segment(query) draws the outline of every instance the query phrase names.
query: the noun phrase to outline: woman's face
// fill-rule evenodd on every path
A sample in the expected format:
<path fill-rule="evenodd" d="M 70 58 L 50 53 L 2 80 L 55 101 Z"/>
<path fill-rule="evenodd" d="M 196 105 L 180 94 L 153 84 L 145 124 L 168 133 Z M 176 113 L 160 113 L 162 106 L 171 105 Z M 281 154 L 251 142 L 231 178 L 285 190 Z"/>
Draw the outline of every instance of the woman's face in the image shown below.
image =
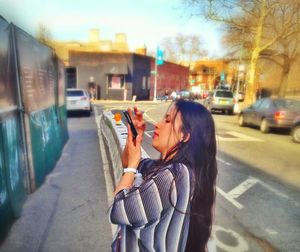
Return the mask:
<path fill-rule="evenodd" d="M 176 116 L 176 109 L 175 105 L 172 105 L 165 115 L 163 119 L 159 122 L 155 124 L 155 130 L 153 136 L 152 146 L 162 154 L 162 158 L 164 158 L 169 149 L 179 142 L 181 139 L 183 134 L 181 132 L 181 127 L 182 123 L 180 111 L 179 111 Z"/>

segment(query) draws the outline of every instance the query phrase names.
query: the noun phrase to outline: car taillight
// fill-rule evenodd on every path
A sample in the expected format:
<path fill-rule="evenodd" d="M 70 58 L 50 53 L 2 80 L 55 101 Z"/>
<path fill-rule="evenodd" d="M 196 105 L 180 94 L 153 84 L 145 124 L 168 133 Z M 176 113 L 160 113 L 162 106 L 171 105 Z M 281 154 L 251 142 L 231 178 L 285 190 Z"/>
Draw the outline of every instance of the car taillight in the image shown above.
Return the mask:
<path fill-rule="evenodd" d="M 87 97 L 83 97 L 79 100 L 87 100 Z"/>
<path fill-rule="evenodd" d="M 276 120 L 285 118 L 285 112 L 283 111 L 278 111 L 274 113 L 274 117 Z"/>

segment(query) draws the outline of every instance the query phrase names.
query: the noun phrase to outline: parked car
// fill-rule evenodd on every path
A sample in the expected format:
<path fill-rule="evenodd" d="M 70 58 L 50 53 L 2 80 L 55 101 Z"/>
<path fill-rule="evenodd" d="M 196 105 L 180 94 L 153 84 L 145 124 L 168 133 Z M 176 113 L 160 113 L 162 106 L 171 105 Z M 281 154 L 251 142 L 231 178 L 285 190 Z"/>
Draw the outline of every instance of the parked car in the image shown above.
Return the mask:
<path fill-rule="evenodd" d="M 73 88 L 71 89 L 67 89 L 67 110 L 68 112 L 75 111 L 79 111 L 84 112 L 89 117 L 92 109 L 90 99 L 88 92 L 84 89 Z"/>
<path fill-rule="evenodd" d="M 291 133 L 292 138 L 295 143 L 300 143 L 300 116 L 299 116 L 297 117 L 296 117 L 294 121 L 292 126 Z"/>
<path fill-rule="evenodd" d="M 186 90 L 179 90 L 181 91 L 177 92 L 177 98 L 175 99 L 191 99 L 192 97 L 192 95 L 190 91 Z"/>
<path fill-rule="evenodd" d="M 260 130 L 264 133 L 268 133 L 272 128 L 278 128 L 291 129 L 293 125 L 293 121 L 296 117 L 300 115 L 300 101 L 295 100 L 291 99 L 275 98 L 264 98 L 257 101 L 253 104 L 239 113 L 238 122 L 240 126 L 244 126 L 248 125 L 259 126 Z"/>
<path fill-rule="evenodd" d="M 208 96 L 207 97 L 204 101 L 204 106 L 209 110 L 212 112 L 216 110 L 223 111 L 221 112 L 226 112 L 229 114 L 233 114 L 234 104 L 234 96 L 232 91 L 228 90 L 221 89 L 217 89 L 212 92 L 209 92 Z"/>

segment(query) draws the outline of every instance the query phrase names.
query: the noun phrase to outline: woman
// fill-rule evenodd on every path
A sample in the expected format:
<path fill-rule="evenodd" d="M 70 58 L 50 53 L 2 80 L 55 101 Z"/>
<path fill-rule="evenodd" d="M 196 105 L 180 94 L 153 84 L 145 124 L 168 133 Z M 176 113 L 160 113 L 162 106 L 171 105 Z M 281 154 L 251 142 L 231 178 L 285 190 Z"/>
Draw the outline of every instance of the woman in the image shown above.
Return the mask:
<path fill-rule="evenodd" d="M 122 157 L 124 172 L 116 188 L 114 202 L 110 210 L 110 219 L 112 223 L 118 224 L 123 229 L 118 234 L 113 244 L 113 251 L 128 251 L 188 251 L 199 252 L 206 251 L 206 245 L 211 232 L 213 209 L 215 198 L 215 186 L 217 173 L 215 132 L 214 123 L 211 115 L 201 104 L 190 101 L 178 100 L 172 104 L 163 119 L 155 125 L 155 130 L 153 136 L 152 146 L 160 152 L 161 156 L 159 160 L 145 159 L 141 161 L 141 148 L 142 136 L 145 126 L 141 113 L 136 107 L 134 121 L 139 133 L 135 141 L 128 126 L 128 138 Z M 142 183 L 137 183 L 136 170 L 142 174 Z"/>

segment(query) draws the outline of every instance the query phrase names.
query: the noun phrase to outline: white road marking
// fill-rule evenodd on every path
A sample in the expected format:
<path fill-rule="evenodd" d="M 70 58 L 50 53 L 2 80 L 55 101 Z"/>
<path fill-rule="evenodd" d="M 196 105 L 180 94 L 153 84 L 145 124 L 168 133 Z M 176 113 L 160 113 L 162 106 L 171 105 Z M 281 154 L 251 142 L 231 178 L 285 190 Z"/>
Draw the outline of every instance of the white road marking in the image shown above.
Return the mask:
<path fill-rule="evenodd" d="M 254 178 L 249 178 L 236 187 L 231 190 L 231 191 L 226 194 L 233 199 L 235 199 L 237 198 L 244 193 L 254 185 L 258 182 L 258 180 Z"/>
<path fill-rule="evenodd" d="M 157 122 L 154 120 L 149 116 L 148 116 L 146 112 L 142 115 L 148 119 L 146 120 L 152 123 L 156 124 Z"/>
<path fill-rule="evenodd" d="M 269 185 L 259 180 L 258 179 L 259 184 L 266 188 L 267 189 L 272 192 L 276 195 L 283 198 L 288 199 L 290 199 L 290 197 L 282 193 L 276 189 Z"/>
<path fill-rule="evenodd" d="M 269 185 L 265 183 L 260 180 L 253 177 L 249 177 L 249 178 L 237 186 L 227 193 L 218 187 L 216 188 L 217 192 L 221 194 L 222 196 L 236 207 L 239 209 L 241 209 L 245 207 L 237 201 L 235 200 L 238 198 L 254 185 L 258 183 L 264 187 L 268 190 L 272 192 L 277 196 L 279 196 L 286 199 L 290 199 L 290 197 L 280 192 Z"/>
<path fill-rule="evenodd" d="M 279 233 L 275 230 L 270 228 L 266 228 L 265 231 L 270 235 L 276 235 Z"/>
<path fill-rule="evenodd" d="M 153 138 L 152 137 L 149 133 L 155 132 L 153 131 L 155 130 L 151 130 L 149 131 L 145 131 L 144 134 L 148 136 L 149 138 Z"/>
<path fill-rule="evenodd" d="M 264 142 L 264 140 L 254 137 L 249 136 L 238 132 L 232 131 L 228 131 L 230 132 L 224 132 L 224 134 L 228 134 L 234 136 L 232 137 L 222 137 L 221 134 L 217 135 L 217 141 L 235 142 L 245 141 L 260 142 Z"/>
<path fill-rule="evenodd" d="M 231 166 L 231 163 L 227 162 L 222 159 L 217 157 L 216 160 L 217 158 L 217 162 L 218 161 L 225 164 L 229 166 Z"/>
<path fill-rule="evenodd" d="M 221 189 L 218 187 L 216 187 L 217 192 L 221 194 L 222 196 L 236 207 L 239 209 L 242 209 L 243 207 L 243 205 L 238 202 L 233 198 Z"/>

